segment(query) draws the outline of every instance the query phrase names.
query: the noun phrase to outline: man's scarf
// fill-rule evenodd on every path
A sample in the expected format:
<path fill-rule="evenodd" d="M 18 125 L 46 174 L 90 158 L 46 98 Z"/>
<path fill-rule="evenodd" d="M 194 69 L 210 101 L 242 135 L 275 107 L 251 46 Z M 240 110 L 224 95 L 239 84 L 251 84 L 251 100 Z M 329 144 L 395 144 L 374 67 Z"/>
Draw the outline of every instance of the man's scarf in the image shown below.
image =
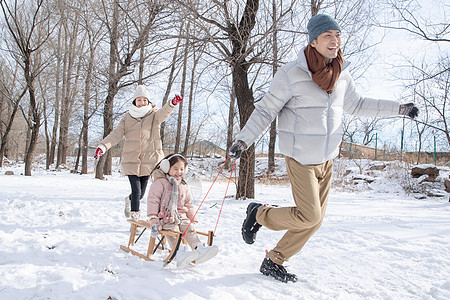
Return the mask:
<path fill-rule="evenodd" d="M 341 73 L 342 69 L 343 59 L 343 55 L 340 49 L 339 49 L 337 57 L 333 59 L 327 64 L 324 59 L 321 55 L 315 48 L 310 45 L 308 45 L 305 50 L 305 54 L 309 70 L 313 73 L 312 78 L 319 86 L 329 94 L 333 92 L 336 83 Z"/>

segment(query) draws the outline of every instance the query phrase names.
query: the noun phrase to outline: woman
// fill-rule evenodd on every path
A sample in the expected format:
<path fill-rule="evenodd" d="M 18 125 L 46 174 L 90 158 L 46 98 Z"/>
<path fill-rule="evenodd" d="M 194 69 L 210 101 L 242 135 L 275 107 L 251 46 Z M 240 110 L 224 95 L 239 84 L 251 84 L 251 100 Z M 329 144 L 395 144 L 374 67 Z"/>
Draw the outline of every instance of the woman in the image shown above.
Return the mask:
<path fill-rule="evenodd" d="M 175 106 L 184 99 L 177 95 L 160 109 L 150 102 L 150 95 L 144 85 L 138 85 L 134 94 L 133 100 L 128 112 L 124 116 L 117 127 L 106 137 L 99 144 L 94 157 L 98 159 L 109 149 L 120 141 L 124 137 L 125 139 L 123 147 L 121 163 L 123 174 L 128 177 L 131 187 L 131 194 L 125 198 L 125 216 L 134 220 L 139 220 L 140 216 L 139 204 L 144 195 L 149 177 L 151 172 L 155 166 L 164 156 L 159 128 L 159 124 L 166 120 L 174 109 Z"/>

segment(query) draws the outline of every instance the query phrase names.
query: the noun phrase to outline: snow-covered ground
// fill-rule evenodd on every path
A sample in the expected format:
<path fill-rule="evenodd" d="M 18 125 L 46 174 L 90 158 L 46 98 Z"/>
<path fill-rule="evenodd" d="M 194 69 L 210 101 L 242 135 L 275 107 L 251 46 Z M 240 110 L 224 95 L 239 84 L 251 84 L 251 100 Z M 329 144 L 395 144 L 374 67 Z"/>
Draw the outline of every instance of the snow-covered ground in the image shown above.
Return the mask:
<path fill-rule="evenodd" d="M 161 261 L 148 262 L 121 250 L 118 246 L 127 244 L 130 226 L 123 215 L 124 198 L 129 192 L 129 181 L 116 172 L 103 181 L 95 179 L 93 175 L 71 174 L 67 171 L 47 171 L 35 168 L 31 177 L 22 176 L 23 165 L 13 165 L 0 168 L 0 299 L 235 299 L 450 299 L 450 205 L 448 197 L 417 199 L 411 195 L 405 195 L 397 183 L 389 179 L 375 181 L 371 188 L 361 189 L 357 192 L 333 188 L 324 222 L 321 228 L 298 254 L 291 258 L 285 267 L 300 278 L 297 283 L 282 283 L 258 273 L 266 249 L 272 249 L 283 233 L 261 229 L 254 244 L 249 246 L 242 241 L 240 230 L 246 207 L 250 201 L 288 206 L 293 204 L 289 184 L 269 185 L 257 184 L 255 200 L 233 200 L 235 185 L 231 183 L 225 200 L 226 183 L 225 176 L 215 183 L 200 209 L 198 229 L 204 231 L 215 229 L 222 201 L 224 205 L 216 230 L 214 243 L 220 248 L 218 256 L 204 264 L 178 269 L 174 263 L 164 266 Z M 191 180 L 196 206 L 200 204 L 211 183 L 207 178 L 213 178 L 217 174 L 216 163 L 204 162 L 193 164 L 192 170 L 202 180 Z M 147 231 L 136 245 L 137 249 L 145 252 L 149 234 Z M 142 200 L 140 209 L 146 211 L 146 201 Z M 4 175 L 7 170 L 15 171 L 15 175 Z"/>

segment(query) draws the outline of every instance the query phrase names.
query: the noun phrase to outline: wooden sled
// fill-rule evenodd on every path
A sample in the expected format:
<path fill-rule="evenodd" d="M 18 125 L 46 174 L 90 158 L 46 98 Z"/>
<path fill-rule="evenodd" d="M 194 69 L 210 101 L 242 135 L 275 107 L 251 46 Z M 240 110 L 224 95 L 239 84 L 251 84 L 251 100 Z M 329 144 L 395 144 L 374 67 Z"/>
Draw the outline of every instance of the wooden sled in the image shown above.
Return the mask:
<path fill-rule="evenodd" d="M 131 219 L 127 220 L 132 224 L 129 237 L 128 246 L 120 245 L 121 249 L 127 252 L 137 256 L 147 261 L 153 261 L 155 260 L 149 257 L 154 254 L 158 249 L 163 250 L 168 250 L 169 254 L 165 258 L 163 261 L 165 265 L 169 264 L 175 257 L 179 248 L 182 243 L 186 245 L 186 241 L 182 237 L 182 233 L 178 233 L 170 231 L 164 230 L 160 230 L 159 233 L 160 236 L 157 238 L 150 236 L 146 254 L 145 255 L 135 250 L 130 248 L 139 240 L 140 236 L 136 240 L 136 232 L 137 228 L 142 227 L 151 230 L 151 226 L 150 222 L 142 220 L 135 221 Z M 196 233 L 200 235 L 207 236 L 207 246 L 211 246 L 213 243 L 213 231 L 208 231 L 207 233 L 196 231 Z M 175 237 L 174 247 L 171 249 L 165 247 L 165 236 L 171 236 Z M 158 238 L 158 242 L 156 241 Z"/>

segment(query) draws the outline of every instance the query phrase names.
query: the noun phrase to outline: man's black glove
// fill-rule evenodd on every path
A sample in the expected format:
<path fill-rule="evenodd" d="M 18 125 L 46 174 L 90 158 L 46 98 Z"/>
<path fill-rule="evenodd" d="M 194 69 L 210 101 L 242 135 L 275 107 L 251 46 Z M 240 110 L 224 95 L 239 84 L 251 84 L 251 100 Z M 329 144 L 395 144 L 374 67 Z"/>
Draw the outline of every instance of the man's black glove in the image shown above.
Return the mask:
<path fill-rule="evenodd" d="M 238 140 L 231 146 L 230 151 L 230 156 L 236 159 L 238 159 L 241 155 L 243 151 L 247 149 L 247 145 L 242 140 Z"/>
<path fill-rule="evenodd" d="M 409 103 L 405 104 L 401 104 L 399 108 L 399 114 L 401 115 L 405 115 L 411 118 L 412 119 L 416 118 L 418 116 L 419 110 L 413 103 Z"/>

